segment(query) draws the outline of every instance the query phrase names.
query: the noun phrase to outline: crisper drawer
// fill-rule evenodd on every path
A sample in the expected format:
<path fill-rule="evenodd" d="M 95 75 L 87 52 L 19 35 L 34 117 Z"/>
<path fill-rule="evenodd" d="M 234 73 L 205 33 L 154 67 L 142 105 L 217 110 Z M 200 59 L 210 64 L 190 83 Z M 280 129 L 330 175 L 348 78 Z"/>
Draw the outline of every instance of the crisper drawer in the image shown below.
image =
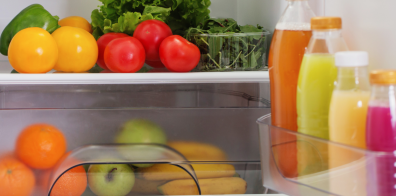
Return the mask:
<path fill-rule="evenodd" d="M 394 195 L 395 183 L 394 179 L 395 173 L 394 164 L 396 161 L 394 152 L 374 152 L 341 144 L 276 127 L 271 125 L 271 115 L 269 114 L 260 118 L 258 122 L 260 129 L 260 143 L 263 178 L 263 185 L 273 190 L 293 196 L 320 196 L 331 195 L 350 196 L 354 195 L 359 196 L 371 196 Z"/>
<path fill-rule="evenodd" d="M 259 147 L 258 130 L 255 120 L 271 110 L 264 105 L 270 103 L 261 94 L 268 84 L 241 84 L 226 84 L 132 85 L 74 85 L 66 86 L 58 85 L 2 86 L 0 118 L 0 171 L 4 162 L 16 159 L 24 165 L 25 176 L 33 171 L 34 187 L 32 195 L 46 195 L 50 190 L 62 192 L 84 190 L 83 195 L 145 195 L 175 194 L 188 195 L 200 193 L 205 194 L 261 194 L 265 192 L 262 185 Z M 33 158 L 20 158 L 27 154 L 37 155 L 37 148 L 25 148 L 38 138 L 34 134 L 28 137 L 22 134 L 36 124 L 51 125 L 60 131 L 66 139 L 67 153 L 53 166 L 48 169 L 36 168 L 30 165 Z M 153 144 L 137 144 L 134 139 L 141 137 L 150 138 L 146 133 L 147 125 L 133 125 L 131 129 L 143 130 L 140 134 L 132 136 L 126 135 L 120 136 L 125 132 L 126 122 L 143 120 L 155 125 L 165 133 L 166 141 L 165 145 Z M 116 144 L 120 138 L 132 138 L 130 144 Z M 132 187 L 132 190 L 125 194 L 121 191 Z M 5 177 L 0 177 L 1 182 L 9 183 Z M 23 190 L 29 188 L 29 181 L 24 184 Z M 134 180 L 131 180 L 131 174 L 133 169 Z M 154 140 L 161 136 L 155 135 Z M 85 169 L 77 172 L 80 167 Z M 59 143 L 57 139 L 52 144 Z M 21 193 L 15 189 L 14 193 Z"/>

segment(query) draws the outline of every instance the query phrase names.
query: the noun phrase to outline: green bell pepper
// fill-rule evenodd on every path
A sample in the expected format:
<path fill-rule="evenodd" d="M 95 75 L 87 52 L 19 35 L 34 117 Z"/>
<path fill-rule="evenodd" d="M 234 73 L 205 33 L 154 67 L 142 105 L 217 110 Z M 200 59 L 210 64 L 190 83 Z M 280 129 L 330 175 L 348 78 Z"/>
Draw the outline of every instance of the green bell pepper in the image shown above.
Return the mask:
<path fill-rule="evenodd" d="M 50 33 L 54 32 L 54 31 L 60 27 L 58 24 L 59 18 L 58 16 L 53 16 L 46 10 L 45 10 L 43 6 L 38 4 L 32 4 L 20 12 L 6 27 L 3 31 L 0 38 L 0 53 L 6 56 L 8 55 L 8 51 L 9 45 L 13 37 L 20 31 L 27 28 L 32 27 L 37 27 L 42 28 L 46 30 Z"/>

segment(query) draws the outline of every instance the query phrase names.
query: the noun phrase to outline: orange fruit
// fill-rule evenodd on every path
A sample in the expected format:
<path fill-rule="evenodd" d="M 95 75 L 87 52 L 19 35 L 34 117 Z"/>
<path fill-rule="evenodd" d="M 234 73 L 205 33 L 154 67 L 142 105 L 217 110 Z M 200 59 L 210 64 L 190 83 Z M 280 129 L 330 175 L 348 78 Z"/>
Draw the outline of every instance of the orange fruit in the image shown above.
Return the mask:
<path fill-rule="evenodd" d="M 64 26 L 68 26 L 80 28 L 85 30 L 90 33 L 92 33 L 92 29 L 91 25 L 85 18 L 78 16 L 69 16 L 71 17 L 67 17 L 59 21 L 58 24 L 63 27 Z"/>
<path fill-rule="evenodd" d="M 34 173 L 26 166 L 21 162 L 16 159 L 12 158 L 4 158 L 0 160 L 0 194 L 10 196 L 29 196 L 32 192 L 34 188 L 35 184 L 35 180 Z"/>
<path fill-rule="evenodd" d="M 85 170 L 83 166 L 78 166 L 68 171 L 60 177 L 53 188 L 51 192 L 51 196 L 78 196 L 82 195 L 85 191 L 87 186 L 87 175 Z"/>
<path fill-rule="evenodd" d="M 40 187 L 46 194 L 49 191 L 52 185 L 56 179 L 58 177 L 64 172 L 72 166 L 80 164 L 82 162 L 77 160 L 72 157 L 68 159 L 67 159 L 69 156 L 71 152 L 65 153 L 62 157 L 53 168 L 54 169 L 45 170 L 41 171 L 39 182 Z"/>
<path fill-rule="evenodd" d="M 65 26 L 60 28 L 55 31 L 52 35 L 58 45 L 59 55 L 58 59 L 54 68 L 57 71 L 72 73 L 79 73 L 88 71 L 95 66 L 98 58 L 99 49 L 96 40 L 93 35 L 82 29 L 74 27 Z"/>
<path fill-rule="evenodd" d="M 50 125 L 46 124 L 35 124 L 25 128 L 19 136 L 18 136 L 16 144 L 16 154 L 19 159 L 27 165 L 35 169 L 48 169 L 53 167 L 60 159 L 64 155 L 66 151 L 66 140 L 64 136 L 61 131 L 54 127 Z"/>
<path fill-rule="evenodd" d="M 10 43 L 8 53 L 8 58 L 10 63 L 14 69 L 20 73 L 45 73 L 51 71 L 54 67 L 58 59 L 58 48 L 57 44 L 51 34 L 44 30 L 36 27 L 25 29 L 17 33 Z"/>

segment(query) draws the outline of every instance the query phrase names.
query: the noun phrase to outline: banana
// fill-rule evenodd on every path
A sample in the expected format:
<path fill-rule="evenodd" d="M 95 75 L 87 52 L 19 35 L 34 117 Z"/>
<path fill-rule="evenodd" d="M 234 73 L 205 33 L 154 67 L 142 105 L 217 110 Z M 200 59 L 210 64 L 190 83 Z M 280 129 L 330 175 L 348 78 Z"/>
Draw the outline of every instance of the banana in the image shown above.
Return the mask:
<path fill-rule="evenodd" d="M 209 144 L 195 142 L 179 141 L 172 141 L 174 142 L 169 142 L 168 145 L 178 151 L 183 155 L 190 161 L 226 161 L 227 157 L 225 152 L 219 148 L 213 145 Z"/>
<path fill-rule="evenodd" d="M 190 179 L 192 178 L 187 172 L 180 168 L 176 166 L 167 164 L 157 164 L 153 166 L 148 168 L 139 168 L 137 171 L 137 176 L 141 178 L 146 180 L 159 181 L 166 181 L 180 179 Z M 215 178 L 226 177 L 231 177 L 235 175 L 236 171 L 234 165 L 224 164 L 192 164 L 196 174 L 199 179 Z"/>
<path fill-rule="evenodd" d="M 138 193 L 154 195 L 160 195 L 160 194 L 157 188 L 159 186 L 166 183 L 166 181 L 152 181 L 136 178 L 135 177 L 135 182 L 134 186 L 132 190 L 133 193 Z"/>
<path fill-rule="evenodd" d="M 246 194 L 247 184 L 243 179 L 235 177 L 228 177 L 226 178 L 202 179 L 199 180 L 199 183 L 201 190 L 202 195 L 231 194 Z M 158 187 L 159 192 L 164 195 L 198 195 L 199 193 L 195 183 L 191 178 L 186 180 L 175 180 L 167 183 Z"/>

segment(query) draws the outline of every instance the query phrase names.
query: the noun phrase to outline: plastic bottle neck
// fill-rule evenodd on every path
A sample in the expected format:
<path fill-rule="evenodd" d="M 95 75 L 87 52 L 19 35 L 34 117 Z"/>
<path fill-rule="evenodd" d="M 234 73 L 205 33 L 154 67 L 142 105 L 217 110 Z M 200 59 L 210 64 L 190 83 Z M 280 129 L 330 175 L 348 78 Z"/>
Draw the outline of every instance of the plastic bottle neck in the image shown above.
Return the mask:
<path fill-rule="evenodd" d="M 313 54 L 317 53 L 324 54 L 334 54 L 337 52 L 344 51 L 348 51 L 348 48 L 342 36 L 341 29 L 332 29 L 328 30 L 313 30 L 313 33 L 310 42 L 306 51 L 306 54 Z"/>
<path fill-rule="evenodd" d="M 328 30 L 313 30 L 312 33 L 313 33 L 312 38 L 316 39 L 320 39 L 335 38 L 342 38 L 342 30 L 340 29 L 330 29 Z"/>
<path fill-rule="evenodd" d="M 287 7 L 284 12 L 276 27 L 276 29 L 281 30 L 296 30 L 311 31 L 310 19 L 316 16 L 310 7 L 307 0 L 300 0 L 298 1 L 294 0 L 290 0 Z"/>
<path fill-rule="evenodd" d="M 304 6 L 309 7 L 308 0 L 288 0 L 288 6 Z"/>
<path fill-rule="evenodd" d="M 370 106 L 373 107 L 390 107 L 392 111 L 396 111 L 396 105 L 393 103 L 396 103 L 396 84 L 385 85 L 373 84 L 372 86 Z"/>
<path fill-rule="evenodd" d="M 343 91 L 349 91 L 353 90 L 358 91 L 370 91 L 370 85 L 368 75 L 368 71 L 367 66 L 362 66 L 364 67 L 338 67 L 338 77 L 337 81 L 336 90 Z"/>

